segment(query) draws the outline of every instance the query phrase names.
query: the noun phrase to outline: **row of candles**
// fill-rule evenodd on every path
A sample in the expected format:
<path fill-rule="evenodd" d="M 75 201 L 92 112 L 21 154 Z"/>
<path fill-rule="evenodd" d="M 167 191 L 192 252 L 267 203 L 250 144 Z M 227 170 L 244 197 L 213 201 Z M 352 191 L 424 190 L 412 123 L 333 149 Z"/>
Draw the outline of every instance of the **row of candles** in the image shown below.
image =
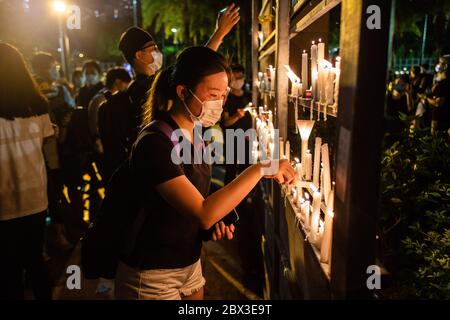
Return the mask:
<path fill-rule="evenodd" d="M 327 106 L 332 106 L 334 112 L 337 112 L 338 97 L 341 68 L 341 61 L 340 57 L 336 57 L 335 66 L 325 59 L 325 45 L 320 38 L 317 44 L 313 41 L 310 49 L 311 59 L 311 65 L 309 69 L 308 64 L 308 53 L 304 49 L 302 54 L 301 73 L 301 78 L 295 74 L 289 66 L 285 65 L 286 72 L 291 84 L 291 96 L 297 97 L 308 98 L 312 98 L 312 104 L 316 103 L 318 106 L 318 119 L 320 119 L 321 106 L 326 120 Z M 261 90 L 271 91 L 275 90 L 275 79 L 276 69 L 270 64 L 265 73 L 261 72 L 258 73 L 258 85 Z M 311 86 L 309 86 L 308 79 L 308 70 L 310 70 L 311 80 Z M 313 116 L 312 107 L 311 109 L 311 121 Z"/>
<path fill-rule="evenodd" d="M 271 111 L 265 111 L 260 106 L 256 124 L 257 132 L 261 145 L 267 148 L 263 151 L 272 158 L 286 159 L 291 163 L 293 163 L 297 176 L 297 182 L 295 186 L 289 186 L 285 188 L 285 195 L 292 199 L 296 213 L 297 222 L 301 223 L 309 241 L 311 243 L 320 249 L 320 261 L 324 263 L 329 263 L 331 255 L 332 239 L 332 230 L 334 213 L 334 188 L 332 187 L 328 144 L 322 144 L 322 140 L 319 136 L 315 138 L 314 161 L 307 144 L 315 122 L 314 120 L 297 120 L 296 124 L 302 141 L 301 148 L 301 160 L 296 158 L 291 162 L 291 146 L 289 141 L 284 142 L 281 137 L 277 142 L 273 124 Z M 258 142 L 254 142 L 253 146 L 252 155 L 255 159 L 261 156 L 261 150 L 258 150 Z M 325 206 L 325 218 L 323 222 L 321 219 L 321 207 L 323 202 Z M 279 147 L 279 154 L 275 154 L 275 144 L 277 143 Z M 310 192 L 312 195 L 312 204 L 310 198 Z"/>

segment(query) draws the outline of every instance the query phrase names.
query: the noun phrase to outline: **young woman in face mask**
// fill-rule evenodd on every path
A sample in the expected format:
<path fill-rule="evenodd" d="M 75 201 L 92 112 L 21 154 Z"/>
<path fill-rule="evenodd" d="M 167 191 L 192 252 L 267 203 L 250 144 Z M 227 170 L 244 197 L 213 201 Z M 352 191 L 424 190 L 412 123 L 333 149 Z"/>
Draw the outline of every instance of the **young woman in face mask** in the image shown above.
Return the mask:
<path fill-rule="evenodd" d="M 81 87 L 76 98 L 76 105 L 85 108 L 87 108 L 91 99 L 105 86 L 101 81 L 101 70 L 100 65 L 95 61 L 91 60 L 84 63 L 82 71 L 83 72 L 83 76 L 85 80 L 85 86 Z"/>
<path fill-rule="evenodd" d="M 115 290 L 118 299 L 202 299 L 205 280 L 202 275 L 200 257 L 202 244 L 201 229 L 206 230 L 216 225 L 216 237 L 221 238 L 224 234 L 231 239 L 233 229 L 216 223 L 233 210 L 263 177 L 265 165 L 257 163 L 251 166 L 232 182 L 213 194 L 208 195 L 211 176 L 211 166 L 203 162 L 199 164 L 176 164 L 173 160 L 173 150 L 178 150 L 167 135 L 151 129 L 148 125 L 155 120 L 165 124 L 173 130 L 184 129 L 183 139 L 196 143 L 194 139 L 194 122 L 198 121 L 204 126 L 210 126 L 220 119 L 223 103 L 227 96 L 229 80 L 227 63 L 221 55 L 206 47 L 191 47 L 181 53 L 173 67 L 158 74 L 152 87 L 143 123 L 144 128 L 133 148 L 130 160 L 130 166 L 135 187 L 143 192 L 142 198 L 147 200 L 142 205 L 147 216 L 137 236 L 134 248 L 128 256 L 123 256 L 117 270 Z M 280 161 L 278 169 L 273 177 L 280 182 L 293 183 L 295 179 L 295 173 L 291 166 L 285 161 Z M 193 152 L 197 149 L 192 145 Z"/>

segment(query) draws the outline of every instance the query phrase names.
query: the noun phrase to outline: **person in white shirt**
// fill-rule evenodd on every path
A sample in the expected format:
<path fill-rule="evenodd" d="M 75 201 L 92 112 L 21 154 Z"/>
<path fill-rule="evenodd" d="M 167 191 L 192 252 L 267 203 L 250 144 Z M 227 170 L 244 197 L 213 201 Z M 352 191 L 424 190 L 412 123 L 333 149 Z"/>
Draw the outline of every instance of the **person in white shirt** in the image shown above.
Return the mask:
<path fill-rule="evenodd" d="M 22 55 L 17 49 L 7 43 L 0 43 L 0 110 L 0 271 L 0 299 L 23 299 L 24 295 L 23 280 L 25 270 L 30 277 L 34 295 L 36 299 L 51 299 L 51 288 L 49 274 L 42 257 L 45 225 L 45 214 L 48 206 L 47 193 L 47 179 L 45 163 L 42 148 L 46 138 L 54 135 L 54 131 L 49 115 L 47 99 L 40 92 L 26 65 Z"/>

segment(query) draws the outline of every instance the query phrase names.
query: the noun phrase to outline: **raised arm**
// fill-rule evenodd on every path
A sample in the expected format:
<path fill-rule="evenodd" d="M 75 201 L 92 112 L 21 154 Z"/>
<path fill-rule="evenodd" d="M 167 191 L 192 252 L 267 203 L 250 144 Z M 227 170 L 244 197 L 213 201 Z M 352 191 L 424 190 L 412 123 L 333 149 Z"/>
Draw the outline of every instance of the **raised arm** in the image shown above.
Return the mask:
<path fill-rule="evenodd" d="M 236 25 L 240 18 L 239 13 L 239 7 L 232 3 L 223 14 L 219 13 L 216 24 L 216 28 L 214 32 L 206 45 L 206 46 L 215 51 L 217 51 L 224 38 L 232 29 Z"/>

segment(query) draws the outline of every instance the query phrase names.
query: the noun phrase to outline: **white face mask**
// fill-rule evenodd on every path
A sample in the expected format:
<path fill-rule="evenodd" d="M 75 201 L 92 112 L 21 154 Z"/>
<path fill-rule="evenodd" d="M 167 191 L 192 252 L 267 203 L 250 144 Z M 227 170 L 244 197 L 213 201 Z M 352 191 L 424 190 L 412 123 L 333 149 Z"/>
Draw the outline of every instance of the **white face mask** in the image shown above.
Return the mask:
<path fill-rule="evenodd" d="M 163 61 L 163 57 L 162 53 L 159 50 L 155 49 L 157 50 L 153 50 L 151 53 L 152 56 L 154 61 L 150 64 L 148 66 L 152 69 L 153 73 L 155 73 L 162 67 Z"/>
<path fill-rule="evenodd" d="M 203 127 L 209 127 L 214 125 L 220 120 L 223 109 L 223 99 L 206 101 L 202 102 L 189 88 L 190 93 L 202 104 L 202 110 L 199 116 L 194 116 L 186 104 L 184 100 L 182 101 L 185 107 L 190 115 L 193 122 L 200 122 Z"/>
<path fill-rule="evenodd" d="M 243 88 L 245 82 L 244 79 L 241 79 L 237 80 L 233 80 L 230 85 L 232 89 L 238 90 L 242 89 L 242 86 Z"/>
<path fill-rule="evenodd" d="M 85 81 L 87 85 L 96 85 L 99 81 L 99 75 L 97 74 L 88 74 L 85 76 L 86 80 Z"/>

